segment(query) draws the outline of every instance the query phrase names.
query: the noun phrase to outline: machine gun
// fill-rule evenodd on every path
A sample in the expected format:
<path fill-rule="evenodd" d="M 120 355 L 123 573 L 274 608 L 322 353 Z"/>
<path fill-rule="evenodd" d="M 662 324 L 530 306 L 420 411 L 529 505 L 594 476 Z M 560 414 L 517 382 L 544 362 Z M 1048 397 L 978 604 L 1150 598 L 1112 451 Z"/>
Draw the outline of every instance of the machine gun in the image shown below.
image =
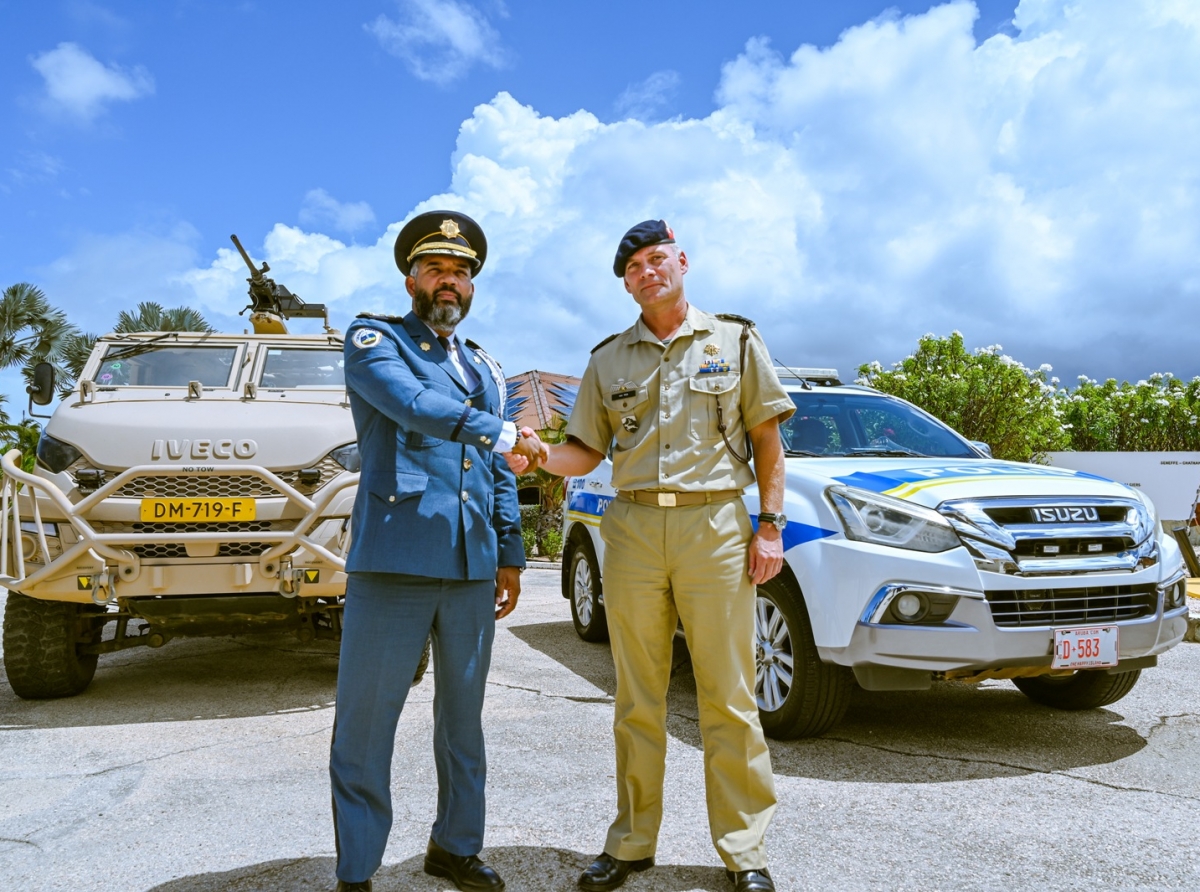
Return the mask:
<path fill-rule="evenodd" d="M 230 237 L 251 273 L 248 279 L 250 303 L 238 315 L 251 311 L 250 319 L 256 334 L 288 334 L 284 320 L 292 318 L 321 318 L 326 332 L 332 332 L 328 322 L 327 307 L 323 304 L 307 304 L 286 288 L 265 275 L 271 269 L 265 261 L 258 270 L 235 234 Z"/>

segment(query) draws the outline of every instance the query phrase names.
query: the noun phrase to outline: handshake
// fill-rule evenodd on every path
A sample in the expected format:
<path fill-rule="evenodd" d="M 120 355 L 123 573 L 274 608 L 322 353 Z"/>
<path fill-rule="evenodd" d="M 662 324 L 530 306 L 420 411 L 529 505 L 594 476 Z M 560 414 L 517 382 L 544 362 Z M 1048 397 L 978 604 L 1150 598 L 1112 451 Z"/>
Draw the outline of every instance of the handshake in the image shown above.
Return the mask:
<path fill-rule="evenodd" d="M 518 438 L 511 452 L 503 453 L 504 457 L 510 468 L 516 474 L 533 473 L 544 462 L 549 458 L 549 448 L 530 427 L 521 427 L 518 432 Z"/>

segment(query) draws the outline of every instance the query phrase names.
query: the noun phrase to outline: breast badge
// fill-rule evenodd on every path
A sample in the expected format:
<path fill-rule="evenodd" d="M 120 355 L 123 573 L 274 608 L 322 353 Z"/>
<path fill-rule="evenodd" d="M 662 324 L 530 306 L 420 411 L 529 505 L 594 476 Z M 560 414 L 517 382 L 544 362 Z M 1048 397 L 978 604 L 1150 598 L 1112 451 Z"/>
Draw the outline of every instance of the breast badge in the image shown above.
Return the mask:
<path fill-rule="evenodd" d="M 621 422 L 623 429 L 630 433 L 634 433 L 639 429 L 639 425 L 636 416 L 632 415 L 622 416 Z"/>
<path fill-rule="evenodd" d="M 730 367 L 727 361 L 721 357 L 707 359 L 698 370 L 698 374 L 712 374 L 730 372 Z M 710 345 L 704 349 L 707 354 L 709 348 L 715 345 Z M 719 353 L 719 350 L 714 351 Z"/>
<path fill-rule="evenodd" d="M 427 342 L 421 342 L 419 346 L 422 351 L 427 352 L 431 351 L 431 345 Z"/>
<path fill-rule="evenodd" d="M 381 336 L 379 332 L 371 329 L 363 328 L 356 331 L 353 335 L 351 339 L 353 345 L 358 348 L 367 348 L 375 346 L 380 342 Z"/>

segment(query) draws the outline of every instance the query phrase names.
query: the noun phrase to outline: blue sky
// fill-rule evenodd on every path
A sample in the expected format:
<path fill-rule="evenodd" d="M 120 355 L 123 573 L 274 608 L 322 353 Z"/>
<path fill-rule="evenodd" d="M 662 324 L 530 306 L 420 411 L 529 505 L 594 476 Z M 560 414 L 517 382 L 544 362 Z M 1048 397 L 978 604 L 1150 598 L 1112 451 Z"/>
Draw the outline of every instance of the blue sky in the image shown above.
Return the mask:
<path fill-rule="evenodd" d="M 495 352 L 511 374 L 533 367 L 579 374 L 593 343 L 631 323 L 635 307 L 609 269 L 623 229 L 645 217 L 666 216 L 690 255 L 689 296 L 703 308 L 756 318 L 778 358 L 790 364 L 840 366 L 900 359 L 923 333 L 961 329 L 972 346 L 997 343 L 1026 364 L 1051 363 L 1063 378 L 1200 373 L 1190 322 L 1200 281 L 1200 5 L 1188 0 L 993 0 L 954 3 L 810 2 L 604 4 L 439 0 L 313 2 L 0 2 L 0 284 L 33 281 L 86 330 L 101 331 L 141 299 L 195 306 L 221 327 L 240 326 L 244 275 L 227 239 L 232 231 L 304 300 L 328 302 L 340 328 L 359 310 L 404 312 L 408 306 L 389 254 L 396 227 L 415 212 L 445 206 L 464 209 L 485 225 L 492 253 L 464 332 Z"/>

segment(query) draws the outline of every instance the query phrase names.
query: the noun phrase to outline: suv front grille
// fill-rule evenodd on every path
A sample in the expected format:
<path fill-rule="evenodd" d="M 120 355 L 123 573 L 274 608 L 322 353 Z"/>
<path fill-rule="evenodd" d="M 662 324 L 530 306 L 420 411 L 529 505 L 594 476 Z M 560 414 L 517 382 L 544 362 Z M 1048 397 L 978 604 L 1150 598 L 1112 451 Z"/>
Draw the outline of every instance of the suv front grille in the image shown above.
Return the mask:
<path fill-rule="evenodd" d="M 949 521 L 982 570 L 1031 577 L 1136 570 L 1155 564 L 1159 559 L 1153 521 L 1145 506 L 1137 498 L 1064 497 L 998 497 L 954 500 L 943 503 L 937 510 Z"/>
<path fill-rule="evenodd" d="M 994 590 L 986 592 L 994 623 L 1001 627 L 1061 626 L 1130 620 L 1154 614 L 1157 608 L 1157 589 L 1153 584 L 1145 585 L 1124 585 L 1053 589 Z"/>

